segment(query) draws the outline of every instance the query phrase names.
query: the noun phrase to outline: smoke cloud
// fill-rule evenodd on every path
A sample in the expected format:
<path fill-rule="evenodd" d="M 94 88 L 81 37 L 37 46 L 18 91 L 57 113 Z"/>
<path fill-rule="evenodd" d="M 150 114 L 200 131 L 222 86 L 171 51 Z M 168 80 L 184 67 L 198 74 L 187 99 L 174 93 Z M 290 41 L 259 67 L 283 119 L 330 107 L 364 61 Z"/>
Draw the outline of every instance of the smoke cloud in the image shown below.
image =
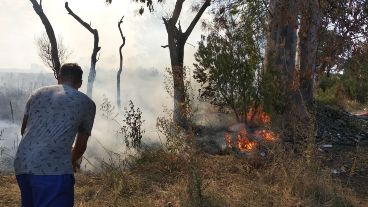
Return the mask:
<path fill-rule="evenodd" d="M 140 108 L 142 112 L 142 116 L 145 121 L 143 127 L 146 132 L 142 141 L 146 143 L 159 142 L 155 126 L 157 117 L 163 115 L 163 106 L 172 107 L 172 98 L 164 91 L 163 75 L 160 71 L 154 68 L 139 68 L 134 70 L 125 69 L 122 74 L 121 79 L 121 88 L 122 106 L 128 106 L 129 100 L 132 100 L 135 106 Z M 85 156 L 93 165 L 98 166 L 100 161 L 108 158 L 107 151 L 121 153 L 125 151 L 124 141 L 117 133 L 119 129 L 120 125 L 114 121 L 104 118 L 100 109 L 100 105 L 106 97 L 115 108 L 112 115 L 118 122 L 122 123 L 122 113 L 123 109 L 118 109 L 116 105 L 116 71 L 98 70 L 92 98 L 95 102 L 97 107 L 97 111 L 94 125 Z M 14 113 L 16 117 L 14 123 L 11 122 L 10 110 L 0 111 L 0 117 L 2 117 L 0 124 L 0 130 L 4 130 L 3 135 L 1 137 L 0 145 L 8 155 L 6 159 L 11 158 L 15 155 L 17 143 L 20 141 L 20 125 L 23 114 L 26 101 L 32 91 L 40 86 L 56 84 L 52 74 L 3 73 L 0 73 L 0 78 L 4 86 L 0 91 L 4 98 L 3 103 L 5 107 L 7 102 L 12 101 L 14 106 Z M 85 80 L 80 91 L 86 92 L 86 82 Z M 93 166 L 88 165 L 85 161 L 87 170 L 93 170 Z M 85 72 L 83 79 L 87 80 L 88 72 Z M 37 83 L 40 83 L 36 86 L 34 77 L 38 77 Z M 13 167 L 9 163 L 2 167 Z M 1 160 L 5 160 L 4 155 Z M 13 84 L 18 82 L 20 84 Z"/>

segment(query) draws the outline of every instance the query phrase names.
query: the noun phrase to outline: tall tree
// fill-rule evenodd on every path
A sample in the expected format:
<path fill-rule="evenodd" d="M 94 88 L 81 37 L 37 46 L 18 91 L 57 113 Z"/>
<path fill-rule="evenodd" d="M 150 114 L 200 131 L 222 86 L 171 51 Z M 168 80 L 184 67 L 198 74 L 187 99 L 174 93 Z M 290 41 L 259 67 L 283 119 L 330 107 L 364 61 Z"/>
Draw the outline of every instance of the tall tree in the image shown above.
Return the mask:
<path fill-rule="evenodd" d="M 271 0 L 269 5 L 270 11 L 269 30 L 267 42 L 266 60 L 267 66 L 264 76 L 264 83 L 267 87 L 263 87 L 263 93 L 267 95 L 264 98 L 266 104 L 266 108 L 271 108 L 275 119 L 275 124 L 280 131 L 283 141 L 292 143 L 296 149 L 306 150 L 308 156 L 309 154 L 311 145 L 309 144 L 314 142 L 315 127 L 313 113 L 310 113 L 304 102 L 300 86 L 300 82 L 296 65 L 297 31 L 300 25 L 298 21 L 298 17 L 300 13 L 301 0 Z M 308 75 L 307 65 L 303 62 L 303 70 L 305 81 L 303 84 L 309 86 L 313 78 L 306 77 Z M 311 48 L 314 48 L 316 43 L 313 39 L 313 37 L 307 37 L 308 43 Z M 311 31 L 310 24 L 307 30 Z M 313 57 L 310 63 L 313 66 Z M 302 41 L 303 45 L 306 41 L 302 40 Z M 313 56 L 309 53 L 305 55 Z"/>
<path fill-rule="evenodd" d="M 368 40 L 368 30 L 365 28 L 368 23 L 368 2 L 365 0 L 334 0 L 336 1 L 328 0 L 320 0 L 320 7 L 322 18 L 320 37 L 317 56 L 318 74 L 318 80 L 325 74 L 328 75 L 332 72 L 343 71 L 346 62 L 352 55 L 355 50 Z"/>
<path fill-rule="evenodd" d="M 200 42 L 198 50 L 195 56 L 197 63 L 195 64 L 194 77 L 201 86 L 199 90 L 200 98 L 223 109 L 231 109 L 234 113 L 238 122 L 244 122 L 248 111 L 252 106 L 255 101 L 256 94 L 255 79 L 256 71 L 260 64 L 260 56 L 258 52 L 254 37 L 252 33 L 245 30 L 243 28 L 230 23 L 224 34 L 220 34 L 217 30 L 212 31 L 209 35 Z"/>
<path fill-rule="evenodd" d="M 37 2 L 37 0 L 30 0 L 33 6 L 34 11 L 35 11 L 41 20 L 46 30 L 47 35 L 50 43 L 51 49 L 51 56 L 52 60 L 51 60 L 53 72 L 56 79 L 58 78 L 58 74 L 61 66 L 59 58 L 59 55 L 57 42 L 53 28 L 50 22 L 44 12 L 42 6 L 42 0 L 40 0 L 40 3 Z"/>
<path fill-rule="evenodd" d="M 120 34 L 122 39 L 122 43 L 119 48 L 119 59 L 120 57 L 119 69 L 117 73 L 117 105 L 119 108 L 120 110 L 121 106 L 121 86 L 120 84 L 121 80 L 121 76 L 123 64 L 123 57 L 122 50 L 125 45 L 126 41 L 125 35 L 124 37 L 121 27 L 122 22 L 123 24 L 123 20 L 124 16 L 123 16 L 118 23 L 118 26 Z"/>
<path fill-rule="evenodd" d="M 298 20 L 297 22 L 299 7 L 299 0 L 270 0 L 270 11 L 272 12 L 272 16 L 269 22 L 269 26 L 270 36 L 268 40 L 268 54 L 267 58 L 268 66 L 273 70 L 278 72 L 279 79 L 282 83 L 281 93 L 288 97 L 288 100 L 295 103 L 300 102 L 300 92 L 298 92 L 298 83 L 296 69 L 296 59 L 295 61 L 296 53 Z"/>
<path fill-rule="evenodd" d="M 96 64 L 98 60 L 97 55 L 101 48 L 99 45 L 99 36 L 98 31 L 97 29 L 93 29 L 90 24 L 88 24 L 84 21 L 71 10 L 68 5 L 68 2 L 65 2 L 65 7 L 69 14 L 84 27 L 91 33 L 93 34 L 94 40 L 94 45 L 91 57 L 91 64 L 88 78 L 87 91 L 87 95 L 90 97 L 92 97 L 93 87 L 96 75 Z"/>
<path fill-rule="evenodd" d="M 163 18 L 164 23 L 168 36 L 168 45 L 163 47 L 169 47 L 170 56 L 174 87 L 174 111 L 173 116 L 174 122 L 184 128 L 187 128 L 187 119 L 185 109 L 185 98 L 184 71 L 184 48 L 187 40 L 189 36 L 200 19 L 206 9 L 210 6 L 211 0 L 206 0 L 198 11 L 196 15 L 184 33 L 181 27 L 180 20 L 178 24 L 180 14 L 182 10 L 183 4 L 185 0 L 177 0 L 175 6 L 174 10 L 170 18 Z"/>
<path fill-rule="evenodd" d="M 320 5 L 318 0 L 306 0 L 301 2 L 301 20 L 299 34 L 299 51 L 300 81 L 300 88 L 302 95 L 304 103 L 308 105 L 308 106 L 312 105 L 313 101 L 314 76 L 316 69 L 316 59 L 318 43 L 319 33 L 322 18 L 321 17 Z"/>

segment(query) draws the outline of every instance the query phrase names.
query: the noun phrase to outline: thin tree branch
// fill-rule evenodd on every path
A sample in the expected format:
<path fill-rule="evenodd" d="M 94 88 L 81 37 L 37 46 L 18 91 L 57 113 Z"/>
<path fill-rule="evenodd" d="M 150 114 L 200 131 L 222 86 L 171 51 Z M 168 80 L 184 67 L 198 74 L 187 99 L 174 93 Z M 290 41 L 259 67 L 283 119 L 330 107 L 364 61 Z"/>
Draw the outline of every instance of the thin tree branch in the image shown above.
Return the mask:
<path fill-rule="evenodd" d="M 84 21 L 71 10 L 68 5 L 68 2 L 65 2 L 65 7 L 68 12 L 68 14 L 69 14 L 83 26 L 92 33 L 94 33 L 94 29 L 91 28 L 91 23 L 89 24 Z"/>
<path fill-rule="evenodd" d="M 90 24 L 88 24 L 84 21 L 71 10 L 68 5 L 68 2 L 65 2 L 65 7 L 69 14 L 76 20 L 84 27 L 93 34 L 94 38 L 94 45 L 91 57 L 91 66 L 88 78 L 87 92 L 87 96 L 92 97 L 93 84 L 95 79 L 96 73 L 96 64 L 99 59 L 99 55 L 97 58 L 97 53 L 98 55 L 101 48 L 100 46 L 99 48 L 99 38 L 98 31 L 97 29 L 93 29 Z"/>
<path fill-rule="evenodd" d="M 177 0 L 175 6 L 172 17 L 169 20 L 172 25 L 176 25 L 177 22 L 181 12 L 183 4 L 185 0 Z"/>
<path fill-rule="evenodd" d="M 268 8 L 267 4 L 265 0 L 262 0 L 263 3 L 268 12 L 272 19 L 273 15 L 269 9 L 269 6 Z"/>
<path fill-rule="evenodd" d="M 84 27 L 93 34 L 94 38 L 94 46 L 93 53 L 96 53 L 92 55 L 95 60 L 97 60 L 96 57 L 98 51 L 102 48 L 98 46 L 99 40 L 98 30 L 97 29 L 93 29 L 90 24 L 88 24 L 84 21 L 71 10 L 68 5 L 68 2 L 65 2 L 65 7 L 69 14 L 76 20 Z"/>
<path fill-rule="evenodd" d="M 126 39 L 122 31 L 121 25 L 123 22 L 124 16 L 123 16 L 118 23 L 118 26 L 121 37 L 123 41 L 119 48 L 119 59 L 120 57 L 119 68 L 117 74 L 117 104 L 120 110 L 121 106 L 121 97 L 120 90 L 121 92 L 120 83 L 121 79 L 120 79 L 122 71 L 123 63 L 123 57 L 122 50 L 125 45 L 126 41 Z"/>
<path fill-rule="evenodd" d="M 121 48 L 125 46 L 126 39 L 124 35 L 123 34 L 121 27 L 122 22 L 123 24 L 124 15 L 118 23 L 118 26 L 120 33 L 121 36 L 123 41 L 122 45 L 119 47 Z"/>
<path fill-rule="evenodd" d="M 54 73 L 55 78 L 57 79 L 57 78 L 61 64 L 60 63 L 58 52 L 58 48 L 56 39 L 54 31 L 51 24 L 48 19 L 46 15 L 44 13 L 41 5 L 39 4 L 38 4 L 37 0 L 30 0 L 31 4 L 32 3 L 34 10 L 40 18 L 46 30 L 47 35 L 49 39 L 51 45 L 52 65 L 52 66 Z"/>
<path fill-rule="evenodd" d="M 206 9 L 211 5 L 211 0 L 206 0 L 198 12 L 195 17 L 192 21 L 187 29 L 184 34 L 185 41 L 187 39 L 192 32 L 195 26 L 198 22 L 201 17 Z"/>

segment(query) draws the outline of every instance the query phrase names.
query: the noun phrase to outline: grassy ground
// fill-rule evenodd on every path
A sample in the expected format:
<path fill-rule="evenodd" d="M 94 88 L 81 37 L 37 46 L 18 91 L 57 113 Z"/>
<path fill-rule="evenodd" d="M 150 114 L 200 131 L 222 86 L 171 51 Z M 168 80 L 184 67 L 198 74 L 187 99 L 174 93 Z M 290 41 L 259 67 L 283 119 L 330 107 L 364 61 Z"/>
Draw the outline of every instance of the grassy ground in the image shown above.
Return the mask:
<path fill-rule="evenodd" d="M 312 158 L 303 158 L 303 156 L 288 154 L 277 147 L 269 150 L 267 156 L 263 157 L 256 154 L 252 156 L 237 156 L 233 154 L 223 155 L 211 155 L 193 152 L 174 154 L 162 150 L 146 151 L 138 158 L 128 163 L 129 170 L 120 170 L 117 166 L 107 165 L 103 173 L 95 175 L 76 174 L 76 206 L 86 206 L 90 207 L 99 206 L 338 206 L 368 206 L 368 187 L 367 161 L 368 147 L 361 147 L 357 153 L 356 148 L 337 147 L 325 152 L 319 152 Z M 0 176 L 0 206 L 19 206 L 19 193 L 14 176 Z M 331 173 L 333 169 L 340 169 L 338 174 Z"/>

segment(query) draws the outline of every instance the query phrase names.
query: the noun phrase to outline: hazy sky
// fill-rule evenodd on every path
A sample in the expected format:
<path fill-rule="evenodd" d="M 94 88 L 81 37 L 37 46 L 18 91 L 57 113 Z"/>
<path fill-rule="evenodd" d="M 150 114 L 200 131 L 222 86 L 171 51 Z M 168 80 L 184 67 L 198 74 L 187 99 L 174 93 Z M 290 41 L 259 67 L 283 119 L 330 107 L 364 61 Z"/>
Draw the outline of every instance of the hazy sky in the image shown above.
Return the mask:
<path fill-rule="evenodd" d="M 117 70 L 119 62 L 118 49 L 121 43 L 121 39 L 117 24 L 123 14 L 125 16 L 123 30 L 127 40 L 126 45 L 123 50 L 125 60 L 124 67 L 129 69 L 140 68 L 156 68 L 161 70 L 170 65 L 168 49 L 162 49 L 161 45 L 167 45 L 167 35 L 161 17 L 172 10 L 175 0 L 166 0 L 165 5 L 156 5 L 156 12 L 151 14 L 146 11 L 143 16 L 138 15 L 137 10 L 141 6 L 129 0 L 114 0 L 111 5 L 106 5 L 104 0 L 69 0 L 69 7 L 86 22 L 91 22 L 93 27 L 99 30 L 101 51 L 100 60 L 97 64 L 97 69 Z M 39 18 L 34 11 L 32 5 L 29 0 L 0 0 L 0 71 L 11 68 L 39 72 L 40 67 L 48 70 L 43 64 L 38 56 L 35 41 L 45 30 Z M 43 0 L 43 8 L 51 23 L 57 36 L 61 36 L 66 47 L 73 52 L 68 61 L 80 63 L 83 67 L 88 67 L 93 46 L 93 36 L 73 18 L 68 14 L 64 7 L 65 0 Z M 181 24 L 185 30 L 194 15 L 191 11 L 190 1 L 187 1 L 181 16 Z M 194 60 L 193 55 L 197 48 L 187 44 L 186 49 L 185 64 L 191 67 Z M 200 22 L 188 40 L 189 43 L 196 45 L 200 38 L 201 31 Z"/>

